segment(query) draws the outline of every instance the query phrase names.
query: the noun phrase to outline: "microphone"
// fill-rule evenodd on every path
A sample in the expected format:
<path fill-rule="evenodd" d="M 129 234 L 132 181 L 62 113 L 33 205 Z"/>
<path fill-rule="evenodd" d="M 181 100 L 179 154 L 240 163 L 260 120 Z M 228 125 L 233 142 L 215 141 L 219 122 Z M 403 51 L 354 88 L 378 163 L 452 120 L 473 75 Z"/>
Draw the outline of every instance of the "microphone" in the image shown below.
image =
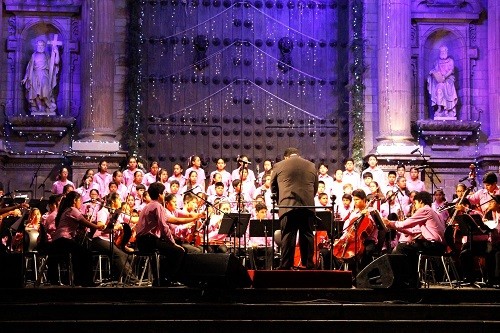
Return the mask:
<path fill-rule="evenodd" d="M 410 152 L 412 153 L 409 154 L 413 154 L 417 152 L 417 150 L 418 152 L 420 147 L 419 147 L 417 148 Z"/>
<path fill-rule="evenodd" d="M 240 158 L 237 158 L 237 162 L 245 164 L 253 164 L 249 161 L 247 161 Z"/>
<path fill-rule="evenodd" d="M 195 189 L 199 188 L 199 185 L 196 185 L 196 186 L 190 189 L 185 191 L 184 194 L 193 192 Z"/>
<path fill-rule="evenodd" d="M 333 194 L 330 196 L 330 200 L 333 202 L 335 202 L 337 197 L 335 196 L 337 195 Z"/>
<path fill-rule="evenodd" d="M 102 199 L 98 199 L 100 198 L 96 199 L 91 199 L 86 201 L 81 204 L 84 204 L 94 202 L 102 202 Z"/>
<path fill-rule="evenodd" d="M 43 150 L 38 151 L 41 153 L 55 155 L 56 153 L 51 151 Z"/>
<path fill-rule="evenodd" d="M 459 182 L 462 182 L 468 179 L 469 177 L 470 176 L 466 176 L 464 177 L 460 179 L 459 178 Z"/>
<path fill-rule="evenodd" d="M 421 165 L 423 166 L 418 166 L 414 168 L 418 170 L 424 169 L 429 167 L 429 165 Z"/>

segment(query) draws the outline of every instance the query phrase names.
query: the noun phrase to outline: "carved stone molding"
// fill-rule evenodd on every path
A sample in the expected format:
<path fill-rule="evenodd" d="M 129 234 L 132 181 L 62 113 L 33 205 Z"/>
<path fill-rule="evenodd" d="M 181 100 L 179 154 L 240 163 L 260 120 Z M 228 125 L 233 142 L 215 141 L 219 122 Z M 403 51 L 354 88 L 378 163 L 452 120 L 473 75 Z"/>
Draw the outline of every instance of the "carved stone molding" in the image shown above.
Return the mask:
<path fill-rule="evenodd" d="M 14 116 L 8 118 L 12 130 L 18 135 L 27 139 L 26 145 L 33 147 L 52 147 L 65 136 L 70 128 L 74 126 L 75 118 L 69 117 L 27 116 Z"/>
<path fill-rule="evenodd" d="M 480 123 L 471 121 L 464 121 L 452 120 L 446 121 L 424 120 L 417 121 L 417 126 L 420 134 L 420 138 L 424 140 L 426 144 L 430 146 L 432 150 L 451 151 L 456 151 L 465 143 L 471 140 L 474 135 L 477 135 L 477 131 L 480 127 Z"/>
<path fill-rule="evenodd" d="M 78 13 L 82 4 L 82 0 L 62 0 L 54 1 L 26 0 L 4 0 L 6 9 L 7 11 L 22 12 L 43 12 L 50 13 L 65 12 Z"/>
<path fill-rule="evenodd" d="M 436 19 L 443 19 L 447 18 L 454 19 L 478 19 L 478 16 L 483 9 L 479 0 L 416 0 L 418 1 L 413 1 L 412 8 L 413 17 L 431 20 Z M 434 14 L 431 19 L 428 14 Z"/>

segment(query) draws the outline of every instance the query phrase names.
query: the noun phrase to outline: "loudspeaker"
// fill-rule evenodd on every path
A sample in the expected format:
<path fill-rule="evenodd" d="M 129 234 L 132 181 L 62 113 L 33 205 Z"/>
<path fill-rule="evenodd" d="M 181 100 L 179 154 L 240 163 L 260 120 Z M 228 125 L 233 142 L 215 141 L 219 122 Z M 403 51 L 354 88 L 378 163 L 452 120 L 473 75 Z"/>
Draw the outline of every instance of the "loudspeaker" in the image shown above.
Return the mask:
<path fill-rule="evenodd" d="M 411 275 L 411 270 L 408 259 L 405 255 L 391 254 L 387 254 L 378 258 L 368 265 L 356 276 L 357 288 L 379 288 L 383 289 L 392 288 L 412 288 L 416 287 L 416 281 L 413 281 L 415 274 Z M 418 267 L 414 267 L 415 273 Z"/>
<path fill-rule="evenodd" d="M 0 267 L 2 267 L 2 270 L 0 274 L 0 288 L 20 288 L 24 287 L 23 257 L 23 253 L 7 253 L 0 255 Z"/>
<path fill-rule="evenodd" d="M 186 254 L 184 263 L 179 274 L 179 281 L 187 286 L 192 287 L 214 288 L 227 289 L 251 287 L 251 280 L 247 270 L 240 262 L 238 258 L 233 254 L 215 253 L 205 253 L 203 254 Z"/>

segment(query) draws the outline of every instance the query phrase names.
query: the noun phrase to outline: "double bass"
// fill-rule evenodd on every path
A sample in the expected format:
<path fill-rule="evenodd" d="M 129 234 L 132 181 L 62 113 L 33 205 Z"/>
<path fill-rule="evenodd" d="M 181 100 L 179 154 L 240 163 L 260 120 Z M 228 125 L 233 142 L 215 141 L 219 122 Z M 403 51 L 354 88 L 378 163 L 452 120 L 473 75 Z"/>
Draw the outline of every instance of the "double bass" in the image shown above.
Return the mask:
<path fill-rule="evenodd" d="M 377 228 L 371 220 L 368 210 L 366 213 L 362 213 L 361 215 L 351 219 L 348 226 L 342 236 L 334 242 L 333 250 L 333 254 L 337 259 L 345 260 L 362 256 L 364 252 L 364 240 Z M 367 203 L 366 207 L 370 206 L 372 199 Z"/>

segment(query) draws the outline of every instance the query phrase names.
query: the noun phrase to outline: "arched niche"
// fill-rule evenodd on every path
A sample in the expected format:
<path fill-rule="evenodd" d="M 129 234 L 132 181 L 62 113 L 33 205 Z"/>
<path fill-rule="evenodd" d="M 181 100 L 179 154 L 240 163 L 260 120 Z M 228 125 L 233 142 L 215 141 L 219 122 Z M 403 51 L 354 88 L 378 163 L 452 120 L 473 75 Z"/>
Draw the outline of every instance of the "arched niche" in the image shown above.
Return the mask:
<path fill-rule="evenodd" d="M 67 38 L 62 30 L 53 24 L 41 21 L 26 26 L 26 28 L 22 33 L 19 41 L 20 49 L 20 80 L 24 77 L 26 72 L 26 68 L 35 49 L 38 41 L 44 41 L 46 45 L 45 52 L 50 55 L 52 48 L 51 42 L 57 37 L 57 41 L 63 45 L 58 46 L 60 58 L 59 68 L 59 72 L 57 76 L 57 83 L 54 89 L 54 96 L 57 107 L 56 113 L 60 115 L 64 115 L 65 88 L 67 81 L 68 71 L 67 69 L 69 61 L 65 55 L 64 48 L 66 44 Z M 26 98 L 26 90 L 23 85 L 21 88 L 21 99 L 18 107 L 26 113 L 30 115 L 29 104 Z"/>
<path fill-rule="evenodd" d="M 434 67 L 436 60 L 439 59 L 439 48 L 445 45 L 448 49 L 448 54 L 454 61 L 455 88 L 458 96 L 458 101 L 456 106 L 457 114 L 457 119 L 468 120 L 470 116 L 463 107 L 465 99 L 466 84 L 464 78 L 467 77 L 465 70 L 465 63 L 467 50 L 465 46 L 464 37 L 460 35 L 460 32 L 442 28 L 430 31 L 423 45 L 422 52 L 423 57 L 424 101 L 425 119 L 433 119 L 433 112 L 431 104 L 430 97 L 428 90 L 427 79 L 429 73 Z"/>

